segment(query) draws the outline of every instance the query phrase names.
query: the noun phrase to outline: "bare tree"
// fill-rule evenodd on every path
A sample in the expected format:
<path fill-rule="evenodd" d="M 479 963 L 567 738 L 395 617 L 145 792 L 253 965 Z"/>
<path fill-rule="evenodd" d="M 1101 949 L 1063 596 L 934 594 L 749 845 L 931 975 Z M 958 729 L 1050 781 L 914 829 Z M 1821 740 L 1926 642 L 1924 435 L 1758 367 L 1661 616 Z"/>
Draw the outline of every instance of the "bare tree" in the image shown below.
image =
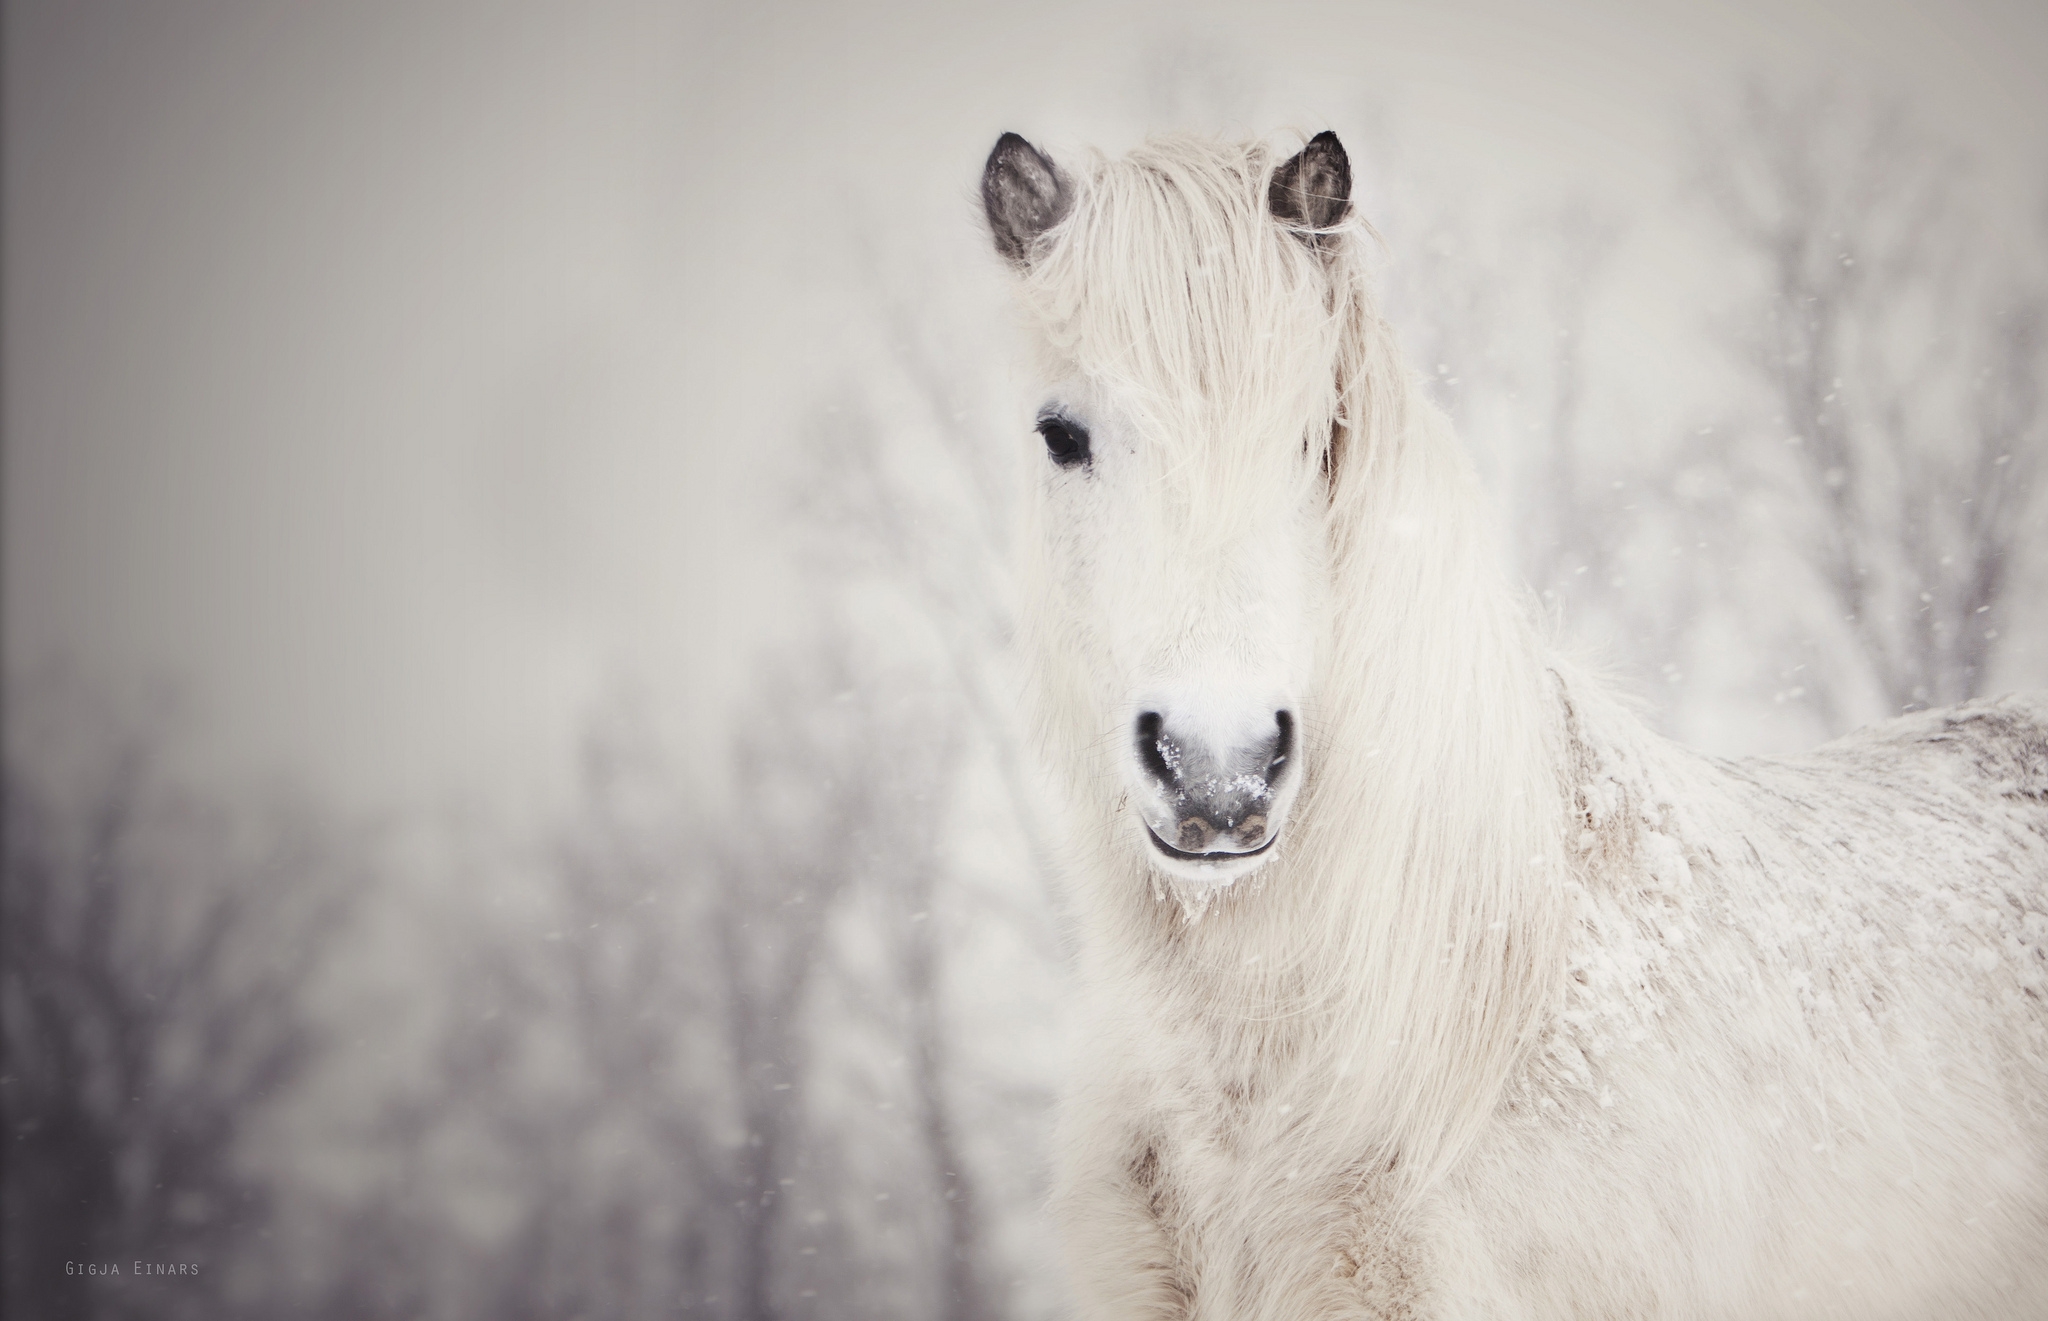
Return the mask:
<path fill-rule="evenodd" d="M 245 1134 L 298 1078 L 318 1043 L 300 1002 L 305 979 L 329 945 L 339 903 L 332 856 L 304 826 L 250 832 L 168 788 L 142 745 L 130 743 L 77 794 L 55 794 L 25 766 L 9 765 L 5 785 L 4 933 L 0 939 L 0 1013 L 4 1013 L 4 1099 L 7 1138 L 5 1293 L 9 1314 L 36 1317 L 218 1316 L 231 1314 L 263 1264 L 253 1251 L 269 1223 L 274 1187 L 243 1162 Z M 134 1278 L 135 1262 L 196 1266 L 197 1276 Z M 66 1266 L 117 1267 L 119 1274 L 71 1275 Z"/>
<path fill-rule="evenodd" d="M 779 1317 L 775 1255 L 800 1115 L 805 1057 L 802 1011 L 835 901 L 874 849 L 873 835 L 897 810 L 878 794 L 871 762 L 887 754 L 874 743 L 842 651 L 827 641 L 816 652 L 821 670 L 764 685 L 745 722 L 734 758 L 733 802 L 760 824 L 727 840 L 718 861 L 715 927 L 725 1022 L 738 1090 L 739 1125 L 744 1136 L 733 1177 L 740 1216 L 735 1315 L 749 1321 Z"/>
<path fill-rule="evenodd" d="M 894 957 L 886 1003 L 875 1016 L 877 1030 L 899 1043 L 908 1075 L 902 1082 L 931 1182 L 898 1189 L 937 1213 L 920 1232 L 935 1234 L 935 1304 L 949 1321 L 998 1317 L 1021 1304 L 1002 1287 L 993 1241 L 1019 1218 L 1035 1218 L 1042 1187 L 1026 1195 L 977 1173 L 973 1130 L 1007 1130 L 1035 1139 L 1050 1103 L 1049 1078 L 1023 1087 L 997 1080 L 959 1047 L 962 1037 L 994 1026 L 961 1002 L 953 965 L 969 924 L 1015 933 L 1036 965 L 1056 971 L 1063 963 L 1053 895 L 1053 835 L 1041 787 L 1032 773 L 1013 650 L 1015 606 L 1007 543 L 1020 437 L 1006 436 L 998 357 L 982 335 L 944 323 L 948 300 L 934 295 L 929 276 L 882 277 L 878 247 L 871 244 L 862 253 L 877 319 L 877 355 L 860 387 L 816 418 L 802 438 L 807 564 L 841 596 L 903 623 L 869 649 L 885 661 L 861 675 L 861 699 L 879 698 L 870 771 L 894 786 L 887 798 L 921 804 L 908 820 L 882 806 L 891 823 L 877 837 L 887 855 L 865 881 L 881 898 L 874 911 Z M 966 885 L 945 860 L 945 844 L 962 819 L 992 805 L 1008 820 L 1018 845 L 1005 851 L 1015 880 Z M 894 667 L 920 676 L 896 681 L 923 690 L 910 714 L 891 711 L 880 671 Z M 976 762 L 994 770 L 993 798 L 974 799 L 949 783 Z"/>
<path fill-rule="evenodd" d="M 1615 262 L 1629 228 L 1615 209 L 1582 194 L 1501 215 L 1461 201 L 1454 187 L 1409 173 L 1385 132 L 1365 146 L 1361 193 L 1386 194 L 1380 225 L 1388 249 L 1385 305 L 1414 363 L 1472 451 L 1506 523 L 1505 543 L 1525 579 L 1557 623 L 1641 675 L 1680 678 L 1701 591 L 1700 446 L 1693 437 L 1678 443 L 1627 428 L 1628 398 L 1590 351 Z"/>
<path fill-rule="evenodd" d="M 2005 241 L 1966 205 L 1968 171 L 1961 157 L 1928 143 L 1898 103 L 1859 105 L 1828 88 L 1795 96 L 1752 84 L 1734 115 L 1703 147 L 1706 196 L 1760 277 L 1758 298 L 1735 330 L 1742 359 L 1768 399 L 1773 428 L 1759 470 L 1781 497 L 1779 509 L 1828 604 L 1818 646 L 1833 638 L 1854 665 L 1815 664 L 1803 688 L 1828 725 L 1838 730 L 1867 716 L 1956 701 L 1977 694 L 1995 647 L 2048 428 L 2040 397 L 2048 294 L 2021 250 Z"/>
<path fill-rule="evenodd" d="M 583 744 L 580 798 L 531 864 L 537 894 L 505 912 L 467 908 L 447 919 L 443 1024 L 421 1070 L 385 1102 L 365 1141 L 383 1174 L 357 1204 L 337 1216 L 322 1312 L 338 1318 L 490 1315 L 503 1318 L 739 1316 L 735 1263 L 743 1244 L 730 1133 L 737 1074 L 723 1036 L 726 993 L 719 974 L 714 875 L 686 781 L 630 716 L 613 711 L 594 718 Z M 497 1208 L 498 1227 L 479 1231 L 471 1208 L 480 1200 Z"/>
<path fill-rule="evenodd" d="M 335 1273 L 326 1310 L 335 1315 L 487 1314 L 509 1317 L 628 1317 L 685 1313 L 739 1319 L 855 1314 L 895 1251 L 884 1246 L 902 1220 L 941 1207 L 946 1248 L 911 1256 L 933 1270 L 928 1296 L 958 1299 L 946 1316 L 994 1317 L 980 1290 L 968 1170 L 951 1144 L 959 1123 L 947 1092 L 940 958 L 923 923 L 901 923 L 904 903 L 928 908 L 939 878 L 946 758 L 930 756 L 927 721 L 906 720 L 891 699 L 929 693 L 931 684 L 861 669 L 857 644 L 830 627 L 810 644 L 767 664 L 740 721 L 722 786 L 694 785 L 628 718 L 601 721 L 586 744 L 583 798 L 543 857 L 541 906 L 522 921 L 478 926 L 450 962 L 452 1009 L 427 1075 L 388 1107 L 375 1139 L 402 1154 L 393 1175 L 346 1223 L 348 1240 L 388 1270 L 393 1249 L 424 1281 L 393 1292 L 365 1259 Z M 834 1206 L 835 1148 L 883 1141 L 917 1153 L 916 1135 L 877 1136 L 871 1124 L 811 1107 L 814 1042 L 852 1030 L 910 1061 L 923 1160 L 890 1165 L 888 1215 L 819 1226 L 814 1209 Z M 816 992 L 837 955 L 827 935 L 850 920 L 842 898 L 855 888 L 890 898 L 883 926 L 858 942 L 888 951 L 889 1013 L 878 1016 Z M 472 1189 L 491 1188 L 515 1210 L 508 1227 L 479 1243 L 411 1172 L 424 1167 Z M 408 1237 L 479 1265 L 470 1284 L 433 1282 L 431 1266 L 382 1231 L 410 1218 Z M 815 1303 L 820 1241 L 840 1267 L 829 1306 Z M 799 1199 L 814 1215 L 791 1219 Z"/>
<path fill-rule="evenodd" d="M 1004 1313 L 988 1276 L 978 1181 L 962 1142 L 962 1129 L 972 1118 L 959 1103 L 959 1064 L 951 1043 L 960 1026 L 953 1022 L 946 940 L 954 922 L 964 917 L 948 890 L 944 850 L 961 756 L 961 737 L 955 721 L 940 719 L 896 731 L 896 752 L 881 771 L 887 799 L 908 809 L 896 813 L 890 833 L 888 865 L 872 878 L 880 900 L 877 910 L 891 957 L 904 1054 L 914 1139 L 924 1159 L 926 1178 L 909 1182 L 937 1210 L 938 1231 L 931 1255 L 937 1265 L 937 1316 L 944 1321 L 993 1321 Z"/>
<path fill-rule="evenodd" d="M 1582 203 L 1562 209 L 1545 228 L 1548 263 L 1542 279 L 1542 301 L 1552 320 L 1547 357 L 1521 386 L 1527 420 L 1510 443 L 1526 444 L 1532 453 L 1516 495 L 1518 556 L 1533 587 L 1552 600 L 1589 586 L 1596 591 L 1614 588 L 1618 557 L 1631 529 L 1614 493 L 1621 483 L 1615 445 L 1596 453 L 1585 430 L 1590 383 L 1585 349 L 1592 297 L 1618 242 L 1618 224 Z"/>
<path fill-rule="evenodd" d="M 697 1025 L 720 1012 L 719 985 L 708 972 L 719 950 L 702 926 L 707 869 L 689 845 L 693 818 L 677 808 L 687 793 L 669 763 L 624 719 L 595 722 L 584 744 L 582 803 L 545 858 L 550 891 L 539 939 L 523 948 L 520 966 L 500 971 L 501 998 L 482 1012 L 520 1004 L 540 1040 L 527 1042 L 555 1064 L 543 1073 L 530 1058 L 516 1078 L 526 1088 L 522 1106 L 490 1101 L 491 1123 L 505 1150 L 529 1163 L 522 1217 L 510 1241 L 511 1269 L 493 1315 L 625 1317 L 665 1314 L 680 1299 L 728 1294 L 718 1266 L 738 1245 L 716 1193 L 727 1177 L 725 1154 L 713 1121 L 729 1104 L 729 1071 Z"/>
<path fill-rule="evenodd" d="M 346 1241 L 381 1254 L 412 1203 L 410 1240 L 442 1246 L 494 1289 L 437 1280 L 395 1292 L 336 1271 L 332 1314 L 647 1315 L 685 1304 L 690 1315 L 756 1319 L 930 1314 L 975 1321 L 1006 1314 L 989 1262 L 988 1209 L 972 1149 L 990 1094 L 963 1066 L 948 937 L 965 932 L 966 909 L 1027 931 L 1055 961 L 1042 885 L 1003 886 L 965 902 L 949 860 L 966 742 L 994 769 L 1000 803 L 1020 828 L 1032 823 L 1014 702 L 1000 696 L 1008 613 L 999 572 L 1004 483 L 1001 447 L 957 432 L 976 402 L 932 354 L 902 346 L 893 429 L 877 426 L 878 400 L 820 413 L 805 443 L 802 486 L 819 590 L 803 611 L 819 628 L 764 663 L 715 772 L 688 776 L 651 746 L 639 721 L 613 718 L 595 729 L 585 755 L 582 799 L 540 861 L 540 916 L 482 925 L 454 944 L 448 1034 L 417 1084 L 391 1105 L 376 1134 L 394 1172 L 346 1222 Z M 479 1237 L 412 1170 L 448 1170 L 447 1185 L 491 1189 L 514 1210 L 508 1227 Z M 1022 829 L 1026 864 L 1042 884 L 1045 846 Z M 848 1080 L 844 1044 L 866 1042 L 864 1076 Z M 819 1099 L 878 1088 L 874 1110 Z M 908 346 L 923 330 L 899 307 L 892 324 Z M 1048 1098 L 1038 1093 L 1019 1103 L 1041 1116 Z"/>
<path fill-rule="evenodd" d="M 1052 834 L 1033 773 L 1017 695 L 1021 684 L 1012 653 L 1016 604 L 1007 533 L 1013 504 L 1015 437 L 1005 436 L 991 352 L 974 353 L 975 337 L 940 323 L 935 298 L 916 299 L 916 286 L 883 275 L 874 245 L 860 253 L 878 322 L 876 341 L 886 349 L 867 388 L 819 413 L 799 438 L 800 516 L 810 533 L 802 548 L 809 568 L 844 592 L 867 578 L 906 598 L 928 634 L 1005 784 L 1008 804 L 1034 877 L 1049 903 L 1054 874 Z"/>

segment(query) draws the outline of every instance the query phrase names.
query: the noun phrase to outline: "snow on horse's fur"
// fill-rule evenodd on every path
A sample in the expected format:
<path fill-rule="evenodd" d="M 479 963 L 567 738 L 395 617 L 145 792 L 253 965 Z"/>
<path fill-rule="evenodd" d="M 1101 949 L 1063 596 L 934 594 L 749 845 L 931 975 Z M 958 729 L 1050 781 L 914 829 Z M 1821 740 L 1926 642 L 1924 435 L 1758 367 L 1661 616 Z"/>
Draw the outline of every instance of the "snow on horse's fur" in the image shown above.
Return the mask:
<path fill-rule="evenodd" d="M 1086 1041 L 1062 1110 L 1054 1202 L 1084 1315 L 1245 1321 L 1333 1317 L 1992 1317 L 2048 1315 L 2048 699 L 2008 698 L 1898 719 L 1797 757 L 1722 762 L 1676 748 L 1549 650 L 1496 564 L 1470 467 L 1369 301 L 1360 224 L 1346 214 L 1276 217 L 1275 159 L 1262 145 L 1165 138 L 1072 176 L 1007 136 L 983 185 L 999 249 L 1013 260 L 1044 373 L 1062 407 L 1094 427 L 1098 452 L 1085 472 L 1047 467 L 1027 508 L 1027 615 L 1045 744 L 1067 790 Z M 1281 838 L 1257 873 L 1218 887 L 1188 880 L 1150 854 L 1127 798 L 1131 690 L 1202 649 L 1259 654 L 1263 629 L 1297 629 L 1305 779 Z M 1258 597 L 1266 580 L 1294 584 L 1272 611 Z"/>

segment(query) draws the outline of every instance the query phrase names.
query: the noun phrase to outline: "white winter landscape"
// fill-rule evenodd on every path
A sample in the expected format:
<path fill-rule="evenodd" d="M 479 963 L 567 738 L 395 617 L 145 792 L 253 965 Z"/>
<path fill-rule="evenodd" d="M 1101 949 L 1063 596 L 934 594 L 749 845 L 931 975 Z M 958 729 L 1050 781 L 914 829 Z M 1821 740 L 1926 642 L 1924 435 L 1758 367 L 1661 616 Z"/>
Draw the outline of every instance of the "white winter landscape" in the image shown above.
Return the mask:
<path fill-rule="evenodd" d="M 1071 1305 L 1047 1212 L 1054 1108 L 1076 1037 L 1068 836 L 1023 701 L 1014 546 L 1040 398 L 976 187 L 992 144 L 1010 129 L 1077 163 L 1171 130 L 1258 138 L 1287 153 L 1326 128 L 1346 143 L 1384 315 L 1477 464 L 1502 562 L 1558 644 L 1675 740 L 1716 756 L 1794 753 L 1889 717 L 2048 682 L 2048 17 L 2026 5 L 1586 3 L 1539 14 L 1507 3 L 959 6 L 21 4 L 4 11 L 5 919 L 0 931 L 6 1311 L 42 1317 L 1059 1318 Z"/>

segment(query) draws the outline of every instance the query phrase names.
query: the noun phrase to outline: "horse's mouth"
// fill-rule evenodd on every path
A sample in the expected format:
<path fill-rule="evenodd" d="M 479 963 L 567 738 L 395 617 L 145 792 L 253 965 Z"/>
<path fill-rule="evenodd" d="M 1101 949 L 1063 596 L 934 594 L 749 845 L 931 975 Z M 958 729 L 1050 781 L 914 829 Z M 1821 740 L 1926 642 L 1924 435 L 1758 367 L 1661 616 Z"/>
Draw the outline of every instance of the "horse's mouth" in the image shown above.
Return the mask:
<path fill-rule="evenodd" d="M 1265 842 L 1252 849 L 1240 851 L 1221 850 L 1206 852 L 1190 852 L 1179 849 L 1165 842 L 1147 823 L 1145 827 L 1149 839 L 1154 848 L 1164 856 L 1180 861 L 1202 864 L 1219 865 L 1250 859 L 1259 856 L 1271 848 L 1278 838 L 1278 831 L 1269 835 Z"/>

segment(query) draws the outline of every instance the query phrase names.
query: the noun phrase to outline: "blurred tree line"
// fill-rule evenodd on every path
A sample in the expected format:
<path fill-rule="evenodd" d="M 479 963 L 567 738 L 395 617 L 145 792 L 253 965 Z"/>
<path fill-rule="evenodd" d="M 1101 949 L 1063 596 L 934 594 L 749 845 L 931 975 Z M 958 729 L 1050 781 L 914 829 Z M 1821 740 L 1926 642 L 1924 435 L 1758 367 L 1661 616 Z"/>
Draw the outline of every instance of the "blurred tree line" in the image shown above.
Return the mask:
<path fill-rule="evenodd" d="M 1387 220 L 1390 308 L 1416 363 L 1477 453 L 1507 519 L 1512 558 L 1547 608 L 1650 696 L 1680 735 L 1711 741 L 1720 716 L 1748 706 L 1781 729 L 1770 747 L 1784 751 L 1889 716 L 2046 678 L 2040 652 L 2011 653 L 2012 630 L 2042 593 L 2041 470 L 2048 432 L 2041 391 L 2048 355 L 2048 270 L 2042 265 L 2043 196 L 2017 216 L 1994 200 L 1966 154 L 1928 132 L 1901 101 L 1826 85 L 1793 89 L 1758 80 L 1692 123 L 1687 209 L 1719 236 L 1717 305 L 1709 306 L 1699 347 L 1727 377 L 1726 398 L 1705 415 L 1657 425 L 1594 347 L 1631 218 L 1612 203 L 1571 196 L 1491 221 L 1511 232 L 1489 234 L 1449 190 L 1407 186 L 1397 159 L 1386 180 L 1400 208 Z"/>
<path fill-rule="evenodd" d="M 254 834 L 214 808 L 172 790 L 155 771 L 147 746 L 129 743 L 96 749 L 66 793 L 10 758 L 4 778 L 5 886 L 0 896 L 0 1028 L 5 1028 L 0 1093 L 6 1124 L 3 1220 L 6 1299 L 9 1315 L 43 1317 L 214 1316 L 248 1283 L 248 1264 L 270 1222 L 279 1190 L 247 1161 L 241 1142 L 259 1116 L 299 1079 L 324 1039 L 297 1007 L 303 977 L 322 955 L 348 879 L 345 858 L 307 822 L 276 813 Z M 134 1276 L 136 1261 L 200 1267 L 197 1278 Z"/>
<path fill-rule="evenodd" d="M 1056 1316 L 1062 1300 L 1040 1208 L 1063 965 L 1048 822 L 1017 713 L 1005 528 L 1021 445 L 995 328 L 946 321 L 975 300 L 868 247 L 879 317 L 840 390 L 795 444 L 787 521 L 816 589 L 803 635 L 764 661 L 727 747 L 680 758 L 626 702 L 592 717 L 573 807 L 529 844 L 466 862 L 496 900 L 426 917 L 388 1008 L 367 1014 L 331 989 L 375 973 L 398 888 L 360 837 L 302 810 L 232 812 L 181 791 L 122 729 L 74 775 L 11 741 L 6 768 L 1 1097 L 6 1125 L 4 1299 L 10 1317 L 942 1318 L 957 1321 Z M 1722 414 L 1636 444 L 1600 435 L 1604 383 L 1585 349 L 1627 220 L 1570 200 L 1526 224 L 1511 261 L 1483 262 L 1455 205 L 1376 216 L 1394 254 L 1389 305 L 1416 361 L 1489 462 L 1531 587 L 1554 610 L 1595 624 L 1638 676 L 1682 677 L 1733 640 L 1753 700 L 1798 705 L 1824 730 L 1981 691 L 2023 592 L 2038 593 L 2044 288 L 2024 236 L 1997 235 L 1965 203 L 1961 160 L 1930 145 L 1898 110 L 1755 88 L 1700 134 L 1698 195 L 1730 241 L 1733 299 L 1711 334 L 1746 387 Z M 134 1261 L 198 1263 L 197 1277 L 134 1277 Z M 121 1265 L 122 1276 L 65 1274 L 65 1263 Z"/>

